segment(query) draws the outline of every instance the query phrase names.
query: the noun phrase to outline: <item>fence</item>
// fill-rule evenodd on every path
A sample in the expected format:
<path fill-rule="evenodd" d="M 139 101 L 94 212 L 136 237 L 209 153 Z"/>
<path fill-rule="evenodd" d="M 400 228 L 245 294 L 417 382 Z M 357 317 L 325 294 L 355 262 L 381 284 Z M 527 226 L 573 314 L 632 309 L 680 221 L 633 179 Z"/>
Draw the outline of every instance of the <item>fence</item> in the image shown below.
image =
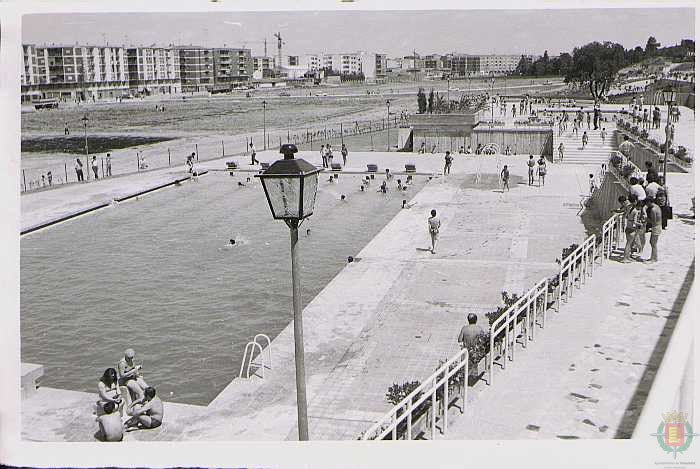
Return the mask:
<path fill-rule="evenodd" d="M 573 296 L 576 285 L 580 288 L 593 273 L 596 260 L 602 265 L 610 256 L 614 246 L 618 249 L 622 224 L 622 214 L 615 214 L 603 223 L 600 237 L 589 235 L 583 243 L 561 261 L 558 277 L 558 283 L 548 278 L 541 279 L 492 323 L 489 332 L 489 348 L 484 358 L 488 385 L 492 385 L 494 366 L 500 358 L 500 368 L 505 369 L 507 361 L 513 361 L 515 345 L 519 336 L 523 347 L 527 349 L 527 342 L 534 340 L 537 327 L 544 329 L 548 310 L 555 302 L 551 300 L 556 297 L 556 311 L 560 312 L 562 298 L 566 302 Z M 463 401 L 461 413 L 465 413 L 467 390 L 467 383 L 469 356 L 464 348 L 380 419 L 361 436 L 362 440 L 379 439 L 411 439 L 415 436 L 426 435 L 429 429 L 431 438 L 435 437 L 436 419 L 441 416 L 443 434 L 447 425 L 447 411 L 449 407 L 450 385 L 454 388 L 460 383 L 456 378 L 451 384 L 449 379 L 463 369 L 462 389 L 458 392 Z M 437 402 L 441 397 L 443 404 Z"/>
<path fill-rule="evenodd" d="M 467 398 L 467 382 L 469 358 L 468 351 L 463 349 L 439 368 L 417 388 L 396 405 L 380 420 L 362 435 L 361 440 L 376 439 L 405 439 L 410 440 L 416 435 L 426 434 L 429 429 L 431 439 L 435 439 L 435 431 L 440 421 L 442 434 L 446 433 L 449 406 L 456 400 L 461 398 L 462 403 L 460 411 L 464 414 Z"/>
<path fill-rule="evenodd" d="M 308 128 L 302 131 L 280 130 L 276 129 L 258 136 L 238 135 L 225 140 L 201 140 L 186 149 L 182 147 L 174 148 L 158 146 L 151 149 L 147 153 L 136 149 L 132 155 L 121 152 L 108 163 L 105 157 L 97 158 L 99 179 L 171 167 L 184 166 L 186 155 L 195 153 L 195 162 L 213 160 L 217 158 L 250 155 L 250 144 L 254 143 L 258 151 L 262 149 L 278 148 L 283 143 L 294 143 L 301 150 L 312 150 L 323 144 L 353 144 L 352 150 L 388 150 L 394 148 L 398 139 L 396 134 L 399 127 L 406 121 L 405 116 L 394 115 L 381 119 L 361 120 Z M 83 178 L 86 182 L 96 179 L 91 167 L 92 154 L 88 157 L 76 154 L 64 163 L 38 168 L 26 168 L 22 170 L 20 181 L 21 192 L 52 188 L 63 184 L 80 182 L 75 167 L 78 158 L 82 163 Z"/>

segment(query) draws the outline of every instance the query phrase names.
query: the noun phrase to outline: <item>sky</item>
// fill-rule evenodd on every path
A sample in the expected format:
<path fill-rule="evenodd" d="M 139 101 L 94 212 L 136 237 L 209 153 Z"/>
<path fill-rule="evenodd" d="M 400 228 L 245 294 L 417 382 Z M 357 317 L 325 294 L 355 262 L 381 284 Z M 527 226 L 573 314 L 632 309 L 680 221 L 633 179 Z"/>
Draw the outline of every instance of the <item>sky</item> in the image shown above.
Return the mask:
<path fill-rule="evenodd" d="M 268 55 L 276 54 L 276 31 L 282 35 L 284 55 L 326 52 L 330 53 L 364 51 L 384 53 L 394 57 L 413 54 L 414 49 L 419 54 L 459 52 L 463 53 L 540 54 L 547 50 L 550 56 L 570 51 L 576 46 L 597 40 L 618 42 L 626 48 L 644 45 L 651 34 L 664 46 L 677 43 L 686 38 L 694 39 L 694 13 L 692 9 L 672 8 L 663 9 L 647 8 L 641 9 L 516 10 L 399 11 L 244 12 L 212 13 L 122 13 L 27 15 L 23 17 L 22 42 L 28 43 L 142 45 L 192 44 L 213 47 L 219 46 L 244 47 L 252 49 L 253 55 L 263 55 L 263 39 L 268 40 Z"/>

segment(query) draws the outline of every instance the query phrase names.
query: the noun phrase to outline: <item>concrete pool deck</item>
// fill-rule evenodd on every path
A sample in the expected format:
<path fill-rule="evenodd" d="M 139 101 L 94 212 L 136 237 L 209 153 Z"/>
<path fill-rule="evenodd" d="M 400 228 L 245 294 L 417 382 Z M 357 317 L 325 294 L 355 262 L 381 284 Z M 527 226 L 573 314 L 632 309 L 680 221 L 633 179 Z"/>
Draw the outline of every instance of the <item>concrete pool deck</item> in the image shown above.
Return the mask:
<path fill-rule="evenodd" d="M 424 378 L 437 366 L 437 362 L 456 352 L 456 335 L 468 311 L 488 311 L 498 303 L 501 289 L 517 291 L 544 275 L 554 273 L 561 247 L 582 239 L 584 230 L 576 214 L 586 168 L 553 166 L 546 186 L 539 188 L 520 185 L 507 194 L 467 187 L 472 175 L 480 166 L 482 173 L 496 173 L 496 157 L 459 156 L 454 162 L 451 177 L 434 179 L 415 197 L 413 209 L 401 211 L 357 256 L 361 261 L 346 266 L 305 309 L 305 337 L 311 438 L 318 439 L 354 438 L 388 408 L 383 395 L 393 382 Z M 273 368 L 264 379 L 235 380 L 207 407 L 168 404 L 166 423 L 158 433 L 131 432 L 126 439 L 191 440 L 279 440 L 296 436 L 296 418 L 292 334 L 289 326 L 273 341 Z M 23 403 L 24 439 L 92 441 L 95 429 L 91 409 L 96 397 L 92 394 L 42 388 Z M 444 156 L 376 153 L 351 153 L 348 169 L 363 170 L 369 162 L 400 171 L 406 162 L 415 162 L 419 171 L 441 171 Z M 76 204 L 71 186 L 51 191 L 51 200 L 41 201 L 48 192 L 27 194 L 27 210 L 21 214 L 39 222 L 42 216 L 54 216 L 46 205 L 62 211 Z M 426 220 L 430 208 L 437 208 L 444 226 L 437 255 L 421 250 L 428 247 Z M 152 178 L 178 177 L 182 174 L 166 171 L 121 178 L 120 192 L 136 191 L 155 182 Z M 112 180 L 82 185 L 81 201 L 114 196 L 117 190 Z M 525 176 L 525 155 L 499 159 L 511 165 L 513 175 Z M 203 169 L 220 168 L 226 159 L 201 165 Z M 318 157 L 316 152 L 304 152 L 300 155 L 315 163 Z M 276 153 L 261 153 L 262 162 L 277 159 Z M 379 366 L 383 359 L 392 363 L 391 368 Z M 558 221 L 552 228 L 548 221 L 552 217 Z"/>
<path fill-rule="evenodd" d="M 305 309 L 304 316 L 310 439 L 354 439 L 391 407 L 383 398 L 389 385 L 425 378 L 446 358 L 457 352 L 456 336 L 468 312 L 486 313 L 498 304 L 501 290 L 521 291 L 544 276 L 556 272 L 561 249 L 584 238 L 584 228 L 577 214 L 590 166 L 549 165 L 547 183 L 542 189 L 521 184 L 504 193 L 469 187 L 474 172 L 496 173 L 497 158 L 456 155 L 451 177 L 435 179 L 416 195 L 412 209 L 401 211 L 357 256 L 361 261 L 347 265 Z M 652 301 L 666 304 L 679 293 L 690 261 L 686 252 L 692 248 L 693 226 L 683 218 L 669 223 L 668 243 L 674 243 L 674 255 L 662 237 L 661 262 L 652 268 L 663 273 L 663 296 L 639 281 L 647 269 L 642 264 L 606 265 L 585 289 L 604 292 L 599 302 L 584 293 L 573 299 L 534 345 L 522 359 L 545 364 L 538 372 L 561 378 L 561 384 L 541 388 L 521 362 L 496 375 L 496 385 L 471 393 L 468 414 L 448 429 L 450 438 L 551 438 L 559 434 L 593 437 L 581 431 L 580 403 L 574 402 L 561 389 L 579 390 L 590 383 L 587 373 L 589 364 L 598 368 L 600 387 L 590 391 L 601 403 L 589 418 L 597 424 L 609 409 L 625 409 L 630 392 L 641 378 L 632 362 L 644 360 L 620 343 L 620 331 L 629 330 L 630 345 L 646 339 L 652 347 L 659 335 L 658 324 L 638 325 L 638 312 L 645 312 Z M 292 332 L 289 326 L 272 342 L 273 366 L 264 379 L 234 380 L 207 407 L 166 403 L 165 425 L 156 431 L 128 433 L 126 440 L 273 440 L 296 439 L 296 412 Z M 97 395 L 42 387 L 22 404 L 23 439 L 46 441 L 94 441 L 96 426 L 91 411 Z M 79 186 L 84 192 L 60 193 L 68 188 L 36 193 L 23 196 L 22 227 L 25 223 L 25 201 L 28 197 L 26 216 L 38 220 L 75 205 L 75 198 L 93 200 L 154 185 L 155 178 L 176 178 L 179 173 L 155 172 L 121 178 L 121 188 L 98 182 Z M 406 162 L 415 162 L 419 171 L 441 172 L 444 156 L 386 153 L 351 153 L 348 169 L 363 170 L 369 162 L 400 171 Z M 676 213 L 686 214 L 693 187 L 692 173 L 668 175 Z M 443 221 L 437 255 L 425 251 L 429 244 L 425 220 L 434 207 Z M 570 361 L 563 351 L 601 344 L 611 360 L 594 356 Z M 625 329 L 616 328 L 607 312 L 620 310 L 619 300 L 629 305 L 624 311 L 637 322 Z M 525 156 L 500 157 L 514 176 L 526 177 Z M 574 327 L 576 340 L 567 345 L 556 327 Z M 594 436 L 613 437 L 621 424 L 605 420 L 608 430 Z M 596 311 L 599 328 L 589 327 L 583 313 Z M 541 433 L 523 430 L 521 423 L 526 420 L 543 428 Z M 302 152 L 299 156 L 318 164 L 318 152 Z M 219 169 L 225 159 L 200 165 L 205 169 Z M 278 159 L 276 152 L 260 153 L 262 162 Z M 502 420 L 519 412 L 523 415 L 511 423 Z M 619 287 L 613 294 L 605 288 L 615 281 Z M 579 373 L 562 369 L 574 362 Z M 533 390 L 517 392 L 526 382 Z M 501 411 L 504 399 L 514 403 Z M 530 402 L 532 411 L 516 405 Z M 566 315 L 575 317 L 575 323 L 566 323 Z M 646 309 L 632 309 L 646 302 Z"/>

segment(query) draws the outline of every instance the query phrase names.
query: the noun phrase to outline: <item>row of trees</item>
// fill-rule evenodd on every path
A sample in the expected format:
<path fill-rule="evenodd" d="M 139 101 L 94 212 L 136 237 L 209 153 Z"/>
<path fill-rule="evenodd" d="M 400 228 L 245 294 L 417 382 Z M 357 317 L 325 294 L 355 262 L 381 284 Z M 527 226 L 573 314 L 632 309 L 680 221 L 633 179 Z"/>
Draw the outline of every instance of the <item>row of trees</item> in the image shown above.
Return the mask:
<path fill-rule="evenodd" d="M 614 81 L 618 71 L 625 67 L 639 63 L 650 58 L 663 56 L 682 60 L 690 55 L 691 50 L 694 54 L 694 40 L 683 40 L 680 45 L 661 48 L 661 44 L 652 36 L 648 38 L 645 49 L 640 46 L 626 50 L 621 44 L 610 42 L 593 42 L 574 49 L 571 54 L 563 53 L 554 58 L 550 58 L 546 50 L 542 56 L 534 61 L 528 61 L 523 55 L 516 69 L 515 74 L 530 76 L 544 76 L 555 75 L 564 76 L 566 82 L 588 87 L 591 94 L 596 102 L 604 98 L 611 85 Z"/>

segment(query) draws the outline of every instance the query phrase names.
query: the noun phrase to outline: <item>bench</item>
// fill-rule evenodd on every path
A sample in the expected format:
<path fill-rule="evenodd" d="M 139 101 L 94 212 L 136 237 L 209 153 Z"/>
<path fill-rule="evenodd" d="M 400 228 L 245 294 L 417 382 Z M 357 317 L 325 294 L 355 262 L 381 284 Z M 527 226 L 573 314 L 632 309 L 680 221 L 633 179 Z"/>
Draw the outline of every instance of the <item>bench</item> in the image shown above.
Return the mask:
<path fill-rule="evenodd" d="M 235 161 L 227 161 L 226 164 L 227 170 L 234 170 L 238 168 L 238 163 Z"/>
<path fill-rule="evenodd" d="M 270 165 L 269 163 L 261 162 L 260 165 L 262 170 L 266 170 L 269 169 Z"/>
<path fill-rule="evenodd" d="M 24 399 L 34 394 L 39 386 L 38 381 L 44 374 L 44 367 L 43 365 L 28 363 L 21 363 L 21 398 Z"/>
<path fill-rule="evenodd" d="M 409 164 L 405 164 L 405 172 L 410 173 L 414 173 L 416 172 L 416 168 L 415 164 L 411 163 L 407 163 Z"/>
<path fill-rule="evenodd" d="M 367 164 L 367 172 L 372 172 L 376 173 L 378 170 L 378 166 L 375 164 Z"/>
<path fill-rule="evenodd" d="M 331 166 L 331 171 L 341 171 L 342 169 L 342 167 L 340 163 L 332 163 Z"/>

